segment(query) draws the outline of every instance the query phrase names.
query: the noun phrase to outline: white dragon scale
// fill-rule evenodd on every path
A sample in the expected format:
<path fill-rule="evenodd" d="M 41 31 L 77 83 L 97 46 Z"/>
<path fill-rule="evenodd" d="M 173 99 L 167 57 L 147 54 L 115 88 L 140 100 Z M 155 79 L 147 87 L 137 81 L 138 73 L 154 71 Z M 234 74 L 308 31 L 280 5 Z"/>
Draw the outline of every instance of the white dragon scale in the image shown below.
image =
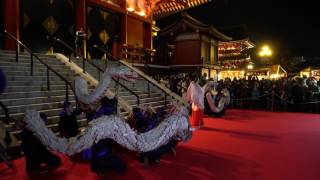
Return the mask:
<path fill-rule="evenodd" d="M 214 89 L 213 87 L 215 86 L 214 82 L 210 82 L 210 81 L 203 86 L 203 91 L 206 92 L 205 95 L 205 97 L 211 110 L 216 113 L 218 113 L 222 111 L 225 107 L 229 105 L 231 100 L 230 99 L 230 94 L 228 90 L 223 88 L 222 93 L 225 95 L 219 100 L 218 105 L 217 107 L 214 102 L 215 97 L 215 95 L 213 99 L 211 93 L 212 92 L 207 92 L 208 90 L 213 89 Z"/>
<path fill-rule="evenodd" d="M 190 130 L 188 119 L 186 115 L 186 109 L 182 107 L 177 114 L 173 114 L 164 119 L 157 127 L 145 133 L 138 134 L 135 130 L 131 129 L 127 123 L 119 117 L 114 115 L 108 116 L 103 116 L 94 120 L 86 129 L 86 130 L 75 137 L 67 139 L 56 136 L 51 130 L 47 128 L 45 124 L 40 117 L 39 112 L 33 111 L 28 111 L 26 114 L 25 120 L 27 128 L 32 131 L 37 138 L 48 148 L 65 154 L 72 155 L 91 147 L 95 143 L 103 139 L 108 138 L 112 139 L 122 146 L 132 151 L 147 152 L 155 149 L 169 142 L 172 138 L 179 139 L 186 141 L 190 139 L 192 134 Z"/>
<path fill-rule="evenodd" d="M 130 72 L 127 71 L 129 70 L 114 68 L 107 68 L 104 73 L 101 80 L 95 90 L 90 94 L 89 93 L 87 81 L 83 78 L 79 76 L 75 78 L 75 93 L 79 101 L 86 104 L 90 104 L 94 103 L 103 97 L 104 97 L 110 83 L 112 79 L 112 77 L 120 78 L 124 79 L 128 81 L 132 81 L 135 77 L 135 75 Z"/>
<path fill-rule="evenodd" d="M 155 149 L 169 142 L 173 138 L 185 141 L 189 140 L 192 135 L 188 119 L 188 112 L 186 108 L 181 106 L 180 107 L 176 104 L 173 104 L 176 109 L 171 113 L 155 128 L 145 133 L 139 134 L 134 130 L 120 117 L 115 115 L 103 116 L 92 121 L 85 131 L 74 137 L 68 139 L 56 136 L 45 124 L 40 117 L 39 111 L 27 111 L 24 121 L 26 122 L 26 127 L 33 132 L 36 137 L 48 148 L 68 155 L 72 155 L 91 147 L 94 144 L 103 139 L 108 138 L 112 139 L 122 146 L 132 151 L 147 152 Z M 77 77 L 75 86 L 76 88 L 76 95 L 79 101 L 88 104 L 92 103 L 103 97 L 106 90 L 111 80 L 111 77 L 117 76 L 123 78 L 131 78 L 123 72 L 115 71 L 108 69 L 104 74 L 102 80 L 96 89 L 92 94 L 88 94 L 88 86 L 86 81 L 80 77 Z"/>

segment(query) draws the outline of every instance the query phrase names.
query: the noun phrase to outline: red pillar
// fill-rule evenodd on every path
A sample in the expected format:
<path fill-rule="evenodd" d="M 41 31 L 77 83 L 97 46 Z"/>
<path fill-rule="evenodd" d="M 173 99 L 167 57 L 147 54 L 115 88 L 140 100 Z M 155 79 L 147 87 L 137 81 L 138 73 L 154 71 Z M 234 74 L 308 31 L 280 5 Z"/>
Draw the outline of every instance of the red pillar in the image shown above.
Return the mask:
<path fill-rule="evenodd" d="M 152 34 L 152 24 L 148 23 L 145 22 L 143 28 L 143 47 L 146 48 L 150 49 L 151 48 Z"/>
<path fill-rule="evenodd" d="M 120 56 L 120 52 L 121 46 L 120 48 L 119 40 L 117 39 L 115 39 L 113 43 L 112 52 L 112 56 L 116 58 L 121 58 Z"/>
<path fill-rule="evenodd" d="M 76 16 L 76 31 L 81 29 L 82 28 L 86 33 L 86 0 L 78 0 L 75 2 Z M 83 44 L 83 55 L 86 59 L 87 57 L 87 41 L 84 41 Z"/>
<path fill-rule="evenodd" d="M 83 28 L 83 30 L 86 30 L 86 11 L 85 13 L 86 9 L 86 0 L 77 0 L 76 3 L 76 30 L 80 30 L 79 29 Z"/>
<path fill-rule="evenodd" d="M 8 32 L 17 37 L 17 39 L 20 39 L 19 26 L 20 21 L 19 14 L 19 0 L 4 0 L 3 4 L 4 16 L 4 27 Z M 13 50 L 17 49 L 16 48 L 16 42 L 7 36 L 5 36 L 4 39 L 4 49 Z"/>
<path fill-rule="evenodd" d="M 121 18 L 121 35 L 120 33 L 121 38 L 119 39 L 118 43 L 114 44 L 113 46 L 113 56 L 117 58 L 124 58 L 125 56 L 123 53 L 121 56 L 122 50 L 120 49 L 124 46 L 122 45 L 127 45 L 127 15 L 125 14 L 123 14 Z M 116 47 L 116 51 L 114 48 L 114 47 Z M 125 6 L 125 3 L 124 4 Z"/>

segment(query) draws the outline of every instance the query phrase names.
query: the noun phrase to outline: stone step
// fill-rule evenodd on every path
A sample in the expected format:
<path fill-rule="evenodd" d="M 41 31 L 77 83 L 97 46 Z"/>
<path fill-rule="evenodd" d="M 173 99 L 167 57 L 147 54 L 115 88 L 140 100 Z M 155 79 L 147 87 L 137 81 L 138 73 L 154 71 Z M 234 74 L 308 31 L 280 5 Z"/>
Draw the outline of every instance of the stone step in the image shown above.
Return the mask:
<path fill-rule="evenodd" d="M 133 94 L 128 91 L 124 89 L 121 89 L 119 93 L 119 96 L 134 96 Z M 141 91 L 137 90 L 133 90 L 134 94 L 135 92 L 140 98 L 140 95 L 143 95 L 144 96 L 149 94 L 146 92 Z M 160 94 L 159 93 L 151 91 L 150 93 L 150 97 L 152 95 Z M 112 90 L 112 89 L 110 90 L 114 92 L 116 92 Z"/>
<path fill-rule="evenodd" d="M 46 82 L 47 80 L 47 76 L 39 76 L 33 75 L 35 76 L 7 76 L 7 81 L 39 81 Z M 49 74 L 50 81 L 54 81 L 61 80 L 62 82 L 61 78 L 52 73 Z M 65 77 L 65 79 L 72 80 L 72 77 L 68 76 L 70 77 Z M 71 82 L 70 80 L 69 82 Z"/>
<path fill-rule="evenodd" d="M 65 95 L 65 89 L 61 90 L 49 91 L 38 91 L 20 92 L 11 92 L 5 93 L 1 95 L 0 94 L 0 99 L 9 99 L 26 98 L 34 98 L 41 97 L 58 96 Z M 70 89 L 69 91 L 69 95 L 73 95 L 73 93 Z M 23 90 L 22 88 L 21 90 Z"/>
<path fill-rule="evenodd" d="M 41 85 L 33 86 L 8 86 L 5 91 L 5 93 L 12 92 L 23 92 L 40 91 L 47 91 L 47 85 L 45 84 Z M 52 91 L 61 90 L 65 90 L 65 85 L 52 85 L 50 86 L 51 90 Z"/>
<path fill-rule="evenodd" d="M 39 112 L 43 112 L 44 113 L 49 117 L 60 115 L 58 114 L 60 113 L 62 109 L 60 106 L 59 108 L 45 109 L 38 110 Z M 17 113 L 10 113 L 10 120 L 11 122 L 15 122 L 23 119 L 25 114 L 25 111 L 21 111 Z M 2 114 L 0 114 L 0 120 L 4 120 L 4 115 Z"/>
<path fill-rule="evenodd" d="M 16 65 L 2 66 L 0 64 L 0 66 L 4 71 L 5 72 L 7 73 L 13 71 L 25 72 L 28 76 L 30 73 L 30 66 L 24 67 L 26 66 L 14 66 Z M 34 70 L 34 72 L 42 72 L 46 73 L 47 70 L 48 69 L 43 66 L 44 67 L 36 67 Z M 68 73 L 72 74 L 71 70 L 68 68 L 67 67 L 59 69 L 59 73 Z"/>
<path fill-rule="evenodd" d="M 4 55 L 0 53 L 0 59 L 7 59 L 7 61 L 16 62 L 16 55 L 6 54 Z M 30 55 L 25 56 L 21 55 L 19 55 L 18 63 L 21 62 L 29 62 L 31 61 L 30 56 Z M 55 56 L 50 57 L 38 56 L 41 60 L 57 60 Z M 34 62 L 40 62 L 34 55 L 33 58 Z"/>
<path fill-rule="evenodd" d="M 31 65 L 29 61 L 28 63 L 26 62 L 21 62 L 15 63 L 17 62 L 12 62 L 0 61 L 0 67 L 5 66 L 9 66 L 24 67 L 29 67 L 30 69 Z M 62 64 L 50 64 L 50 67 L 55 68 L 53 69 L 58 68 L 66 68 L 66 66 L 65 65 L 61 63 Z M 34 63 L 33 66 L 35 68 L 45 68 L 45 65 L 44 65 L 40 63 Z"/>
<path fill-rule="evenodd" d="M 145 104 L 159 102 L 163 101 L 164 103 L 164 97 L 160 96 L 159 97 L 145 98 L 140 98 L 140 104 Z M 128 100 L 126 99 L 130 105 L 134 105 L 138 102 L 137 101 L 136 99 L 132 99 Z"/>
<path fill-rule="evenodd" d="M 65 86 L 63 85 L 59 85 L 60 89 L 59 91 L 56 87 L 56 90 L 46 91 L 46 85 L 43 86 L 14 86 L 18 88 L 14 92 L 12 88 L 11 88 L 9 93 L 7 89 L 6 92 L 1 95 L 0 94 L 0 99 L 12 99 L 25 98 L 29 98 L 36 97 L 34 98 L 40 97 L 59 96 L 64 96 L 65 94 Z M 126 91 L 120 91 L 119 96 L 124 98 L 125 99 L 136 99 L 136 97 L 130 93 Z M 140 92 L 138 92 L 139 97 L 142 98 L 146 98 L 148 97 L 148 93 Z M 156 92 L 152 92 L 149 97 L 152 97 L 161 96 L 161 94 Z M 69 96 L 70 96 L 74 95 L 72 91 L 69 88 Z M 45 90 L 41 92 L 41 88 Z"/>
<path fill-rule="evenodd" d="M 7 85 L 10 86 L 33 86 L 40 85 L 44 83 L 48 83 L 45 81 L 7 81 Z M 51 82 L 50 80 L 50 85 L 65 85 L 65 82 L 64 81 L 52 80 Z"/>
<path fill-rule="evenodd" d="M 151 92 L 150 97 L 149 96 L 147 93 L 142 93 L 138 95 L 140 99 L 141 99 L 156 97 L 163 96 L 159 93 L 152 93 Z M 122 95 L 120 94 L 121 97 L 127 100 L 136 100 L 136 96 L 130 94 L 124 95 Z"/>
<path fill-rule="evenodd" d="M 28 71 L 15 71 L 17 70 L 13 71 L 14 70 L 10 71 L 4 70 L 4 71 L 6 75 L 6 76 L 10 77 L 11 76 L 30 76 L 30 70 Z M 33 72 L 34 74 L 34 76 L 46 76 L 46 71 L 38 71 L 38 69 L 37 69 Z M 72 75 L 73 73 L 68 70 L 63 70 L 58 72 L 60 73 L 60 74 L 65 76 L 69 74 Z M 51 72 L 50 71 L 50 76 L 52 75 L 56 76 Z"/>
<path fill-rule="evenodd" d="M 140 103 L 140 106 L 148 105 L 154 108 L 160 107 L 164 106 L 164 100 L 162 101 L 151 102 L 145 103 Z M 132 105 L 132 107 L 137 107 L 137 104 L 133 104 L 135 105 Z"/>
<path fill-rule="evenodd" d="M 44 59 L 40 59 L 42 60 L 49 64 L 55 65 L 53 64 L 60 65 L 62 64 L 62 62 L 55 58 L 49 58 L 51 59 L 46 58 L 42 58 Z M 4 62 L 17 63 L 15 60 L 15 57 L 1 57 L 0 55 L 0 61 Z M 26 58 L 19 58 L 18 64 L 19 63 L 30 63 L 30 57 Z M 34 58 L 33 61 L 34 59 L 34 64 L 42 64 L 39 60 Z"/>
<path fill-rule="evenodd" d="M 58 96 L 42 97 L 35 97 L 27 98 L 9 99 L 5 99 L 1 100 L 2 103 L 7 106 L 12 106 L 25 105 L 32 104 L 45 103 L 61 101 L 65 101 L 66 98 L 63 94 L 62 96 Z M 70 97 L 69 95 L 69 100 L 74 100 L 74 96 L 72 94 Z"/>
<path fill-rule="evenodd" d="M 51 109 L 43 109 L 38 111 L 38 112 L 42 112 L 46 114 L 48 117 L 48 124 L 53 123 L 57 123 L 59 120 L 59 115 L 62 110 L 62 109 L 60 106 L 59 108 Z M 15 113 L 11 113 L 10 116 L 10 125 L 7 127 L 12 127 L 15 123 L 16 122 L 23 119 L 25 115 L 25 111 L 23 112 Z M 120 114 L 123 118 L 124 117 L 128 116 L 128 113 L 123 110 L 121 110 Z M 2 122 L 5 118 L 3 114 L 0 114 L 0 119 Z M 85 118 L 83 117 L 78 116 L 77 118 L 79 119 L 79 117 L 81 118 Z M 75 110 L 75 107 L 74 108 Z"/>
<path fill-rule="evenodd" d="M 15 113 L 24 112 L 28 110 L 34 110 L 38 111 L 44 109 L 53 109 L 62 107 L 64 100 L 62 101 L 57 101 L 45 103 L 39 103 L 23 105 L 9 106 L 7 106 L 9 113 Z M 71 100 L 70 103 L 75 103 L 75 101 L 73 100 Z"/>
<path fill-rule="evenodd" d="M 14 53 L 17 53 L 13 50 L 5 50 L 1 49 L 0 52 L 1 55 L 15 56 L 16 54 Z M 51 58 L 55 57 L 55 55 L 51 55 L 40 53 L 35 53 L 35 55 L 42 57 L 46 57 Z M 26 52 L 21 52 L 17 55 L 19 55 L 19 57 L 30 57 L 30 53 Z"/>

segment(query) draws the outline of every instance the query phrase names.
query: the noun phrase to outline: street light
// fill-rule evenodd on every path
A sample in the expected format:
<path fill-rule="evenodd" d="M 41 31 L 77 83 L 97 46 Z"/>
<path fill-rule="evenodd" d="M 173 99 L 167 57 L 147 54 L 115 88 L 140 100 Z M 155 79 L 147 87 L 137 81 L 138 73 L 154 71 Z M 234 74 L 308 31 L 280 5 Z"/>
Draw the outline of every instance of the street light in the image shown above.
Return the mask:
<path fill-rule="evenodd" d="M 266 45 L 264 46 L 263 46 L 261 51 L 259 52 L 259 56 L 262 57 L 268 57 L 272 56 L 272 52 L 268 46 Z"/>

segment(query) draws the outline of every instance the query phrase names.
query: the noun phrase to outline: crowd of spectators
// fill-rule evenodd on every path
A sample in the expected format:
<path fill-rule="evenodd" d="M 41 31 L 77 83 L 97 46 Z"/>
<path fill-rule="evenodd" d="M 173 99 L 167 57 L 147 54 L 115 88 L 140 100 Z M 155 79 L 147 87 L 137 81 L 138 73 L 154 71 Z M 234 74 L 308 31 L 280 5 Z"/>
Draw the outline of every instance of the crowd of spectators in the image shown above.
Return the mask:
<path fill-rule="evenodd" d="M 179 73 L 181 74 L 169 75 L 156 75 L 152 77 L 159 82 L 162 85 L 168 88 L 173 92 L 183 97 L 185 97 L 184 96 L 191 81 L 190 82 L 190 78 L 191 74 L 185 73 Z M 202 82 L 201 86 L 203 84 Z"/>
<path fill-rule="evenodd" d="M 225 79 L 224 81 L 220 81 L 219 84 L 225 86 L 229 89 L 232 101 L 231 106 L 235 108 L 257 109 L 266 110 L 286 111 L 301 112 L 305 112 L 320 113 L 320 107 L 317 101 L 320 100 L 320 81 L 318 81 L 314 78 L 302 78 L 298 77 L 292 78 L 283 78 L 275 80 L 265 79 L 257 80 L 259 79 L 254 77 L 250 77 L 246 79 L 232 79 Z"/>
<path fill-rule="evenodd" d="M 312 77 L 309 78 L 305 77 L 296 77 L 276 79 L 259 79 L 256 77 L 251 76 L 243 79 L 235 79 L 228 78 L 218 81 L 218 86 L 225 87 L 229 90 L 231 98 L 231 103 L 229 108 L 256 109 L 259 110 L 288 111 L 295 112 L 301 112 L 320 113 L 320 88 L 320 81 Z M 183 73 L 181 74 L 166 76 L 154 76 L 155 79 L 167 88 L 183 97 L 190 83 L 190 74 Z M 205 77 L 198 77 L 198 83 L 202 86 L 208 81 L 214 79 L 208 79 Z"/>

